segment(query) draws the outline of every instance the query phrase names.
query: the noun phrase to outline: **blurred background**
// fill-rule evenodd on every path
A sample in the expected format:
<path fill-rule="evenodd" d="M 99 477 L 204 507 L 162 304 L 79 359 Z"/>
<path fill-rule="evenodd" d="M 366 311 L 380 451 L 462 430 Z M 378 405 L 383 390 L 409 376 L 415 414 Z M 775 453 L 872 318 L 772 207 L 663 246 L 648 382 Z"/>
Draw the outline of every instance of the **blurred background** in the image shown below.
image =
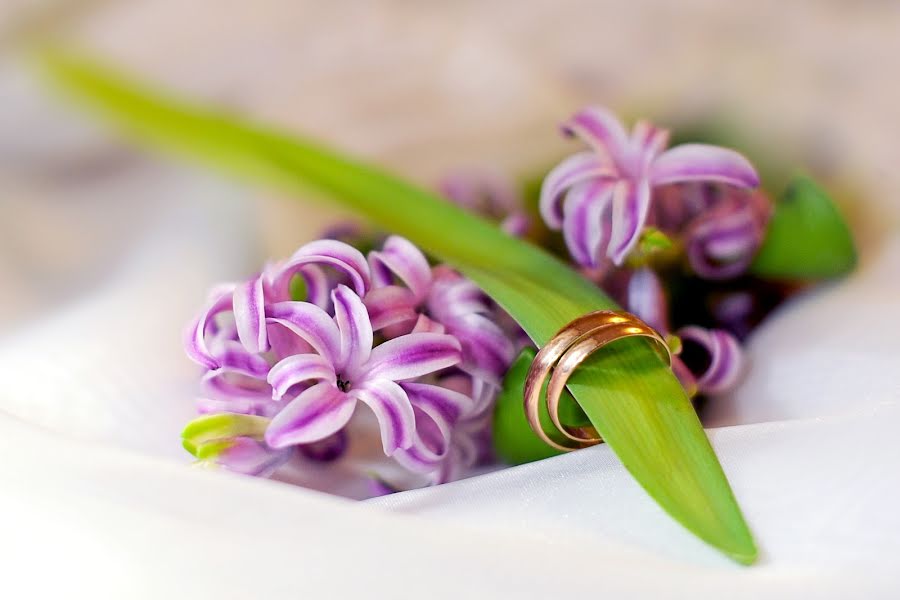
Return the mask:
<path fill-rule="evenodd" d="M 211 282 L 248 276 L 266 256 L 285 256 L 332 218 L 326 209 L 226 183 L 211 175 L 136 151 L 48 92 L 27 62 L 27 48 L 35 39 L 61 39 L 155 84 L 322 140 L 427 184 L 456 167 L 489 165 L 523 178 L 540 174 L 570 147 L 558 134 L 556 124 L 583 104 L 604 104 L 631 116 L 648 116 L 667 126 L 718 118 L 738 125 L 745 140 L 787 164 L 810 169 L 849 191 L 841 200 L 861 243 L 863 266 L 900 222 L 900 128 L 896 117 L 900 88 L 894 76 L 900 54 L 900 3 L 885 0 L 717 2 L 713 0 L 650 1 L 347 1 L 259 0 L 251 3 L 210 0 L 5 0 L 0 6 L 0 283 L 0 363 L 8 376 L 3 407 L 15 415 L 94 437 L 116 437 L 123 421 L 141 423 L 141 433 L 129 432 L 126 444 L 185 457 L 171 439 L 194 410 L 184 391 L 194 375 L 180 351 L 179 329 L 197 307 Z M 122 398 L 139 391 L 156 402 L 166 397 L 170 411 L 142 411 Z M 95 367 L 113 359 L 129 376 L 127 383 Z M 104 392 L 120 399 L 115 408 L 99 410 Z M 66 400 L 47 399 L 64 388 Z M 166 421 L 156 428 L 146 422 L 155 418 Z"/>

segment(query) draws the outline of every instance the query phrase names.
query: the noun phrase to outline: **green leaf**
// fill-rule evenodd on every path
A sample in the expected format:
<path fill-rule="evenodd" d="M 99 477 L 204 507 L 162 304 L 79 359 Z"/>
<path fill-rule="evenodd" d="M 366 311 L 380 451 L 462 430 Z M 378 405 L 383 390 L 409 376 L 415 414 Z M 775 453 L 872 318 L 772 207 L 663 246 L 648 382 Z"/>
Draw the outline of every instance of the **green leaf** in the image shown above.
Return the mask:
<path fill-rule="evenodd" d="M 790 183 L 776 205 L 768 228 L 766 237 L 751 267 L 753 273 L 764 278 L 795 280 L 808 280 L 843 276 L 854 268 L 857 256 L 852 236 L 845 221 L 826 192 L 809 177 L 797 176 Z"/>
<path fill-rule="evenodd" d="M 469 276 L 521 324 L 537 344 L 544 344 L 561 326 L 591 310 L 616 307 L 598 288 L 557 259 L 529 243 L 505 235 L 493 225 L 401 179 L 300 138 L 295 138 L 204 108 L 182 104 L 140 87 L 89 62 L 59 53 L 44 54 L 42 63 L 52 79 L 137 139 L 186 156 L 233 175 L 295 193 L 314 190 L 370 219 L 383 229 L 401 234 Z M 751 563 L 758 553 L 720 465 L 681 385 L 653 350 L 641 340 L 625 340 L 610 347 L 601 360 L 590 360 L 571 377 L 569 389 L 590 419 L 633 476 L 666 511 L 696 535 L 741 563 Z"/>

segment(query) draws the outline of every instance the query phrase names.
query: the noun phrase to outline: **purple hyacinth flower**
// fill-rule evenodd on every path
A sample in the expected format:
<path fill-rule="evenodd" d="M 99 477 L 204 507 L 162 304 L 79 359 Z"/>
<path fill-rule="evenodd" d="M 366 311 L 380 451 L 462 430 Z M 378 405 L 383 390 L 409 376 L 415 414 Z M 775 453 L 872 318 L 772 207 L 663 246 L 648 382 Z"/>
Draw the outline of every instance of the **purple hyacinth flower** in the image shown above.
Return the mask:
<path fill-rule="evenodd" d="M 423 314 L 442 325 L 447 333 L 457 338 L 462 346 L 463 354 L 462 369 L 497 385 L 514 357 L 514 346 L 508 335 L 495 323 L 494 310 L 482 291 L 472 282 L 446 266 L 430 267 L 425 257 L 414 244 L 398 236 L 391 236 L 385 241 L 382 250 L 370 252 L 369 259 L 374 289 L 364 298 L 374 329 L 390 337 L 411 331 Z"/>
<path fill-rule="evenodd" d="M 760 193 L 749 194 L 736 189 L 712 207 L 695 218 L 688 226 L 685 234 L 687 255 L 690 264 L 695 273 L 702 278 L 719 280 L 732 278 L 742 274 L 749 266 L 763 241 L 771 209 L 769 201 Z"/>
<path fill-rule="evenodd" d="M 291 398 L 286 406 L 272 418 L 265 435 L 266 441 L 273 449 L 319 441 L 342 429 L 350 419 L 359 400 L 372 409 L 380 425 L 385 454 L 390 455 L 413 444 L 416 426 L 413 405 L 415 401 L 401 384 L 457 364 L 461 357 L 459 342 L 451 335 L 436 333 L 412 333 L 389 340 L 373 348 L 373 331 L 366 308 L 358 295 L 345 286 L 339 285 L 332 294 L 335 317 L 311 303 L 287 301 L 273 304 L 267 308 L 267 322 L 281 324 L 314 348 L 314 353 L 289 356 L 275 365 L 267 375 L 276 400 Z"/>
<path fill-rule="evenodd" d="M 703 144 L 685 144 L 664 151 L 668 141 L 668 132 L 640 120 L 629 135 L 620 121 L 609 111 L 597 107 L 582 109 L 563 125 L 564 134 L 581 137 L 593 150 L 571 156 L 554 168 L 545 179 L 541 190 L 540 209 L 543 218 L 552 229 L 562 229 L 570 253 L 580 265 L 597 268 L 606 256 L 619 266 L 638 240 L 648 216 L 653 188 L 658 186 L 687 181 L 715 181 L 738 187 L 753 188 L 760 182 L 755 170 L 743 156 L 731 150 Z"/>
<path fill-rule="evenodd" d="M 290 459 L 291 449 L 272 449 L 262 442 L 249 437 L 236 437 L 209 444 L 198 453 L 199 464 L 221 467 L 233 472 L 248 475 L 266 477 L 270 476 L 276 469 Z"/>
<path fill-rule="evenodd" d="M 728 391 L 739 381 L 744 369 L 744 356 L 737 339 L 729 333 L 722 330 L 714 329 L 710 330 L 695 326 L 688 326 L 680 329 L 677 333 L 683 343 L 680 358 L 694 376 L 698 390 L 703 393 L 718 394 Z"/>
<path fill-rule="evenodd" d="M 473 170 L 453 172 L 441 180 L 438 187 L 442 194 L 459 206 L 477 214 L 500 221 L 500 227 L 507 233 L 515 237 L 522 237 L 526 235 L 531 225 L 531 219 L 523 208 L 522 200 L 512 181 L 495 171 L 485 169 Z"/>

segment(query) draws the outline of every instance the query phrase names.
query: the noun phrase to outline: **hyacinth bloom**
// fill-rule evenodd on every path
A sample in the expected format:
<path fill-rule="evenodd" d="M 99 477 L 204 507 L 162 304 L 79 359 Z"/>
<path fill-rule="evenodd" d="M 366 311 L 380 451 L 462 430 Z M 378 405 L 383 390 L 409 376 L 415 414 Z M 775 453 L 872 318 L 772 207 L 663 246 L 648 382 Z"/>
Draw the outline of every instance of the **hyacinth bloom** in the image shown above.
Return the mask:
<path fill-rule="evenodd" d="M 373 332 L 367 311 L 360 297 L 344 285 L 339 285 L 332 294 L 336 314 L 333 318 L 320 308 L 310 303 L 289 301 L 275 304 L 267 312 L 269 321 L 283 325 L 310 345 L 316 352 L 295 355 L 285 358 L 272 368 L 268 377 L 275 399 L 280 400 L 293 396 L 288 403 L 273 419 L 266 431 L 265 440 L 273 448 L 319 441 L 341 430 L 349 421 L 359 400 L 371 408 L 379 422 L 385 454 L 392 455 L 395 451 L 412 446 L 416 428 L 411 396 L 400 384 L 457 364 L 461 356 L 460 345 L 454 337 L 439 333 L 412 333 L 389 340 L 373 348 Z M 434 394 L 442 393 L 438 387 Z"/>
<path fill-rule="evenodd" d="M 381 250 L 369 254 L 374 289 L 365 298 L 374 329 L 383 331 L 388 336 L 411 329 L 422 314 L 442 325 L 446 332 L 459 339 L 463 352 L 463 370 L 497 385 L 513 359 L 514 347 L 507 334 L 494 322 L 492 309 L 481 290 L 472 282 L 447 267 L 439 266 L 432 269 L 421 251 L 408 241 L 398 236 L 391 236 L 385 242 Z"/>
<path fill-rule="evenodd" d="M 642 121 L 637 123 L 630 134 L 613 114 L 599 107 L 582 109 L 562 126 L 566 135 L 577 136 L 590 146 L 591 150 L 573 155 L 554 168 L 545 179 L 541 190 L 540 207 L 542 217 L 552 229 L 562 229 L 570 254 L 579 265 L 597 268 L 607 256 L 615 265 L 621 265 L 639 238 L 648 217 L 654 188 L 674 183 L 696 181 L 713 181 L 744 188 L 755 188 L 759 182 L 756 172 L 743 156 L 731 150 L 703 144 L 685 144 L 666 150 L 669 132 Z"/>

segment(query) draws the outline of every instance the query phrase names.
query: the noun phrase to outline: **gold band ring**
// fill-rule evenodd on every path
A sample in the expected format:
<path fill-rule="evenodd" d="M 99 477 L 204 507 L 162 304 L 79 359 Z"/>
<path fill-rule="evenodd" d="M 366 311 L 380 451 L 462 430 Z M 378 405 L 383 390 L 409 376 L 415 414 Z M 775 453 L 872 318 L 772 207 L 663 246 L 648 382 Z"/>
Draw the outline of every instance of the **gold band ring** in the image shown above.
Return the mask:
<path fill-rule="evenodd" d="M 650 340 L 663 358 L 671 365 L 671 351 L 662 336 L 648 325 L 630 313 L 604 310 L 590 313 L 574 320 L 560 330 L 537 354 L 526 377 L 524 396 L 525 414 L 532 429 L 545 443 L 559 450 L 568 451 L 602 443 L 602 438 L 593 427 L 570 427 L 563 425 L 558 414 L 561 395 L 570 376 L 582 362 L 595 352 L 612 342 L 628 337 L 642 337 Z M 557 430 L 566 440 L 565 445 L 555 441 L 545 432 L 540 420 L 540 400 L 542 389 L 549 376 L 550 380 L 546 395 L 546 405 L 551 421 Z"/>

